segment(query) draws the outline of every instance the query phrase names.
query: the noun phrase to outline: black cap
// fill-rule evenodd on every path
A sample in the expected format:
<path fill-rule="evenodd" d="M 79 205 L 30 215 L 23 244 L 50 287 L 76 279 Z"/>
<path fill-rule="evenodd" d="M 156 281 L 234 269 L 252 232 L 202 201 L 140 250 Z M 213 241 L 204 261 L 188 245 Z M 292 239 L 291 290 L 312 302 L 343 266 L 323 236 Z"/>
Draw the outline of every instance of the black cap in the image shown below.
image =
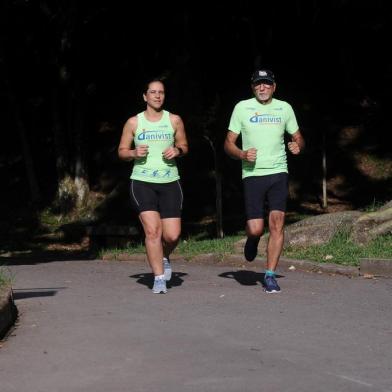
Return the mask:
<path fill-rule="evenodd" d="M 275 83 L 275 77 L 272 71 L 265 69 L 260 69 L 262 70 L 258 70 L 253 73 L 251 79 L 251 83 L 254 84 L 261 82 L 265 82 L 267 84 L 271 84 Z"/>

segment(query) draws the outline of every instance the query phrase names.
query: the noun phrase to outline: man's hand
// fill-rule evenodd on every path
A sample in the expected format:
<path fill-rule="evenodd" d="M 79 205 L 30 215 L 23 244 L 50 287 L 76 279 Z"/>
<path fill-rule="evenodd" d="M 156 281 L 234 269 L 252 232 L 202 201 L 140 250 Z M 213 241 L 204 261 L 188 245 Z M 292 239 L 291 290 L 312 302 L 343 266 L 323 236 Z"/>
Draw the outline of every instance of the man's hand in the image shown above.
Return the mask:
<path fill-rule="evenodd" d="M 242 152 L 242 158 L 240 159 L 250 162 L 255 162 L 257 157 L 257 149 L 255 148 L 250 148 L 250 149 L 243 151 Z"/>
<path fill-rule="evenodd" d="M 288 143 L 288 148 L 290 152 L 294 155 L 296 155 L 300 154 L 301 151 L 299 146 L 297 142 L 293 141 Z"/>

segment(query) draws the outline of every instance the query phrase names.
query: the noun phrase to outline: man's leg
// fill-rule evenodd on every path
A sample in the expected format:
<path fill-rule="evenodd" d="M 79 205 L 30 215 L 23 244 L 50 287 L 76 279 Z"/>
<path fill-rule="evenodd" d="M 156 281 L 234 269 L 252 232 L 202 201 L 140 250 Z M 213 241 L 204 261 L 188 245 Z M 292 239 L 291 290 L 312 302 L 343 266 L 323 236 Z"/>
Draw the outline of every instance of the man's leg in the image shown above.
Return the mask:
<path fill-rule="evenodd" d="M 285 212 L 275 210 L 270 212 L 269 217 L 269 230 L 270 232 L 268 241 L 267 252 L 267 269 L 271 271 L 275 271 L 283 248 L 284 236 L 284 230 Z"/>
<path fill-rule="evenodd" d="M 244 248 L 244 256 L 247 261 L 252 261 L 257 257 L 258 244 L 264 229 L 264 201 L 266 189 L 266 185 L 265 178 L 261 176 L 257 177 L 248 177 L 243 180 L 244 193 L 245 209 L 247 220 L 246 228 L 247 238 Z"/>
<path fill-rule="evenodd" d="M 281 290 L 276 280 L 275 271 L 278 264 L 281 253 L 283 248 L 284 234 L 284 226 L 285 212 L 277 210 L 272 210 L 269 215 L 269 229 L 270 231 L 267 248 L 267 268 L 265 272 L 264 281 L 264 288 L 266 293 L 279 293 Z"/>
<path fill-rule="evenodd" d="M 264 219 L 251 219 L 247 221 L 246 227 L 247 239 L 244 248 L 244 254 L 247 261 L 252 261 L 256 258 L 258 249 L 258 245 L 260 238 L 263 233 L 264 225 Z"/>

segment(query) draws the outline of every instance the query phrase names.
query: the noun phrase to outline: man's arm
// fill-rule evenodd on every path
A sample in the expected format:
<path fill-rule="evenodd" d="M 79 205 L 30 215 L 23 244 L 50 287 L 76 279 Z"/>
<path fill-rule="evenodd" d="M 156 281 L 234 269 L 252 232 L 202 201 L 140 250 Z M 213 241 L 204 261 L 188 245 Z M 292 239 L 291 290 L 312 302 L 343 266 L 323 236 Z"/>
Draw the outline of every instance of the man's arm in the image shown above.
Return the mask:
<path fill-rule="evenodd" d="M 299 154 L 304 150 L 305 146 L 305 142 L 299 129 L 293 134 L 291 136 L 291 142 L 288 143 L 288 148 L 291 153 L 295 155 Z"/>
<path fill-rule="evenodd" d="M 229 130 L 226 137 L 224 144 L 224 150 L 231 158 L 241 160 L 245 160 L 251 162 L 255 162 L 257 155 L 257 151 L 254 147 L 244 151 L 239 148 L 236 144 L 237 139 L 239 135 L 236 133 Z"/>

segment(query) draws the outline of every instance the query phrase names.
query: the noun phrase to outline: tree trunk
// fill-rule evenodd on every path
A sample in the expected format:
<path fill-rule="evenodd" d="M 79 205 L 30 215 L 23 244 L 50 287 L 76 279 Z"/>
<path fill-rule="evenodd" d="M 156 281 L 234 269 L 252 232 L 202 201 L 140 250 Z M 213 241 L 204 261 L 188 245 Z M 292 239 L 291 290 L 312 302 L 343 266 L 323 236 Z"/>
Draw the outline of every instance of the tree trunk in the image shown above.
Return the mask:
<path fill-rule="evenodd" d="M 88 176 L 87 173 L 86 162 L 84 158 L 85 150 L 85 146 L 83 134 L 84 128 L 84 107 L 83 103 L 84 101 L 81 95 L 79 84 L 75 90 L 77 97 L 76 101 L 75 116 L 74 130 L 75 156 L 74 160 L 75 168 L 74 180 L 76 195 L 76 206 L 79 208 L 83 207 L 86 203 L 88 198 L 89 192 Z"/>
<path fill-rule="evenodd" d="M 22 152 L 24 160 L 26 170 L 26 174 L 28 181 L 31 197 L 32 202 L 36 203 L 40 200 L 41 196 L 39 187 L 34 167 L 33 160 L 30 147 L 26 133 L 26 129 L 23 121 L 21 115 L 22 115 L 18 104 L 16 96 L 11 86 L 11 84 L 7 76 L 7 73 L 3 66 L 4 76 L 4 83 L 6 87 L 7 91 L 7 95 L 11 111 L 12 111 L 17 129 L 21 140 Z"/>
<path fill-rule="evenodd" d="M 205 138 L 209 143 L 213 153 L 214 159 L 214 172 L 215 176 L 216 194 L 215 204 L 216 206 L 216 232 L 217 238 L 223 238 L 224 236 L 223 228 L 222 209 L 222 177 L 219 169 L 219 165 L 216 150 L 212 141 L 208 136 L 204 135 Z"/>
<path fill-rule="evenodd" d="M 323 177 L 322 181 L 323 197 L 323 201 L 322 206 L 325 210 L 328 206 L 327 197 L 327 168 L 326 147 L 326 135 L 324 130 L 323 134 L 322 153 L 322 173 Z"/>

